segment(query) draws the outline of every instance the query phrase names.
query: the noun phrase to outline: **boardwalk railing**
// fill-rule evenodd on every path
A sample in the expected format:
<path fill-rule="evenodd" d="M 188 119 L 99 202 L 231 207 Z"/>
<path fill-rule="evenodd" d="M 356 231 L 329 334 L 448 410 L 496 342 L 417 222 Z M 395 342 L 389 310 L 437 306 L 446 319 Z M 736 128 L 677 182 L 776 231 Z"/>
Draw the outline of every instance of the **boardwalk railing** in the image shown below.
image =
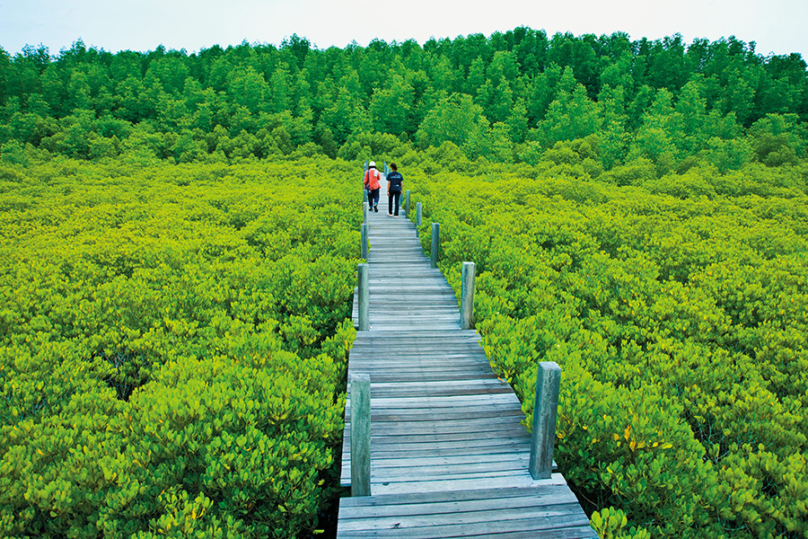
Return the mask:
<path fill-rule="evenodd" d="M 540 362 L 537 377 L 530 449 L 529 472 L 534 479 L 546 479 L 551 477 L 553 468 L 553 455 L 561 369 L 555 362 Z M 354 441 L 361 444 L 363 458 L 351 458 L 352 496 L 370 496 L 370 377 L 366 374 L 353 374 L 351 380 L 352 385 L 351 396 L 354 403 L 354 387 L 359 391 L 356 398 L 368 398 L 367 403 L 362 400 L 354 409 L 355 417 L 364 430 L 355 431 L 362 439 L 352 438 L 352 456 L 358 454 L 354 452 Z M 473 328 L 475 280 L 475 262 L 463 261 L 461 273 L 460 327 L 465 331 Z M 368 263 L 359 263 L 358 270 L 359 331 L 367 331 L 369 327 L 369 296 Z M 365 221 L 361 226 L 362 258 L 367 259 L 368 245 L 367 203 L 364 203 Z M 432 223 L 432 267 L 436 267 L 437 255 L 439 248 L 439 223 Z M 354 477 L 362 481 L 362 485 L 354 488 Z M 421 202 L 417 206 L 419 220 L 421 216 Z"/>
<path fill-rule="evenodd" d="M 522 406 L 511 387 L 493 373 L 474 327 L 475 263 L 463 262 L 460 302 L 437 267 L 440 255 L 439 223 L 433 223 L 430 258 L 424 256 L 414 223 L 420 225 L 422 203 L 416 203 L 416 223 L 376 213 L 363 213 L 362 253 L 366 261 L 359 265 L 353 316 L 358 332 L 348 357 L 349 392 L 346 402 L 341 485 L 351 487 L 351 496 L 340 500 L 337 539 L 374 538 L 442 539 L 448 537 L 563 537 L 567 539 L 588 539 L 598 537 L 562 475 L 553 471 L 553 451 L 561 369 L 554 363 L 540 363 L 537 379 L 532 435 L 525 430 Z M 408 217 L 409 204 L 405 198 L 404 217 Z"/>
<path fill-rule="evenodd" d="M 440 248 L 439 233 L 440 227 L 439 223 L 432 223 L 431 253 L 430 264 L 432 268 L 436 268 L 439 260 L 439 252 Z"/>
<path fill-rule="evenodd" d="M 474 299 L 475 265 L 473 262 L 463 262 L 462 266 L 461 285 L 461 294 L 460 323 L 461 329 L 467 330 L 472 329 L 473 325 Z"/>
<path fill-rule="evenodd" d="M 541 362 L 539 366 L 535 396 L 534 412 L 532 428 L 529 472 L 534 479 L 546 479 L 551 477 L 553 460 L 553 452 L 554 444 L 561 370 L 555 362 Z"/>
<path fill-rule="evenodd" d="M 351 376 L 351 398 L 354 414 L 352 422 L 351 455 L 351 496 L 371 496 L 371 427 L 370 374 L 356 373 Z"/>

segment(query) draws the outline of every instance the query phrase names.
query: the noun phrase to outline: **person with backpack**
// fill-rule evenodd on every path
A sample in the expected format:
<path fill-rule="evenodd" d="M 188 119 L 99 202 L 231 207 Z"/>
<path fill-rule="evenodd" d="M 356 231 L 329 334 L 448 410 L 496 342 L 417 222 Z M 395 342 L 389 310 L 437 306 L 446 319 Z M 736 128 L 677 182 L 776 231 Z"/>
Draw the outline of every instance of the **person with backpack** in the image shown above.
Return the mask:
<path fill-rule="evenodd" d="M 370 166 L 365 174 L 363 182 L 365 187 L 368 191 L 368 198 L 369 208 L 378 213 L 378 203 L 380 196 L 379 192 L 380 190 L 380 174 L 376 167 L 375 161 L 371 161 L 368 166 Z"/>
<path fill-rule="evenodd" d="M 395 163 L 391 163 L 389 168 L 393 171 L 387 175 L 388 197 L 388 216 L 393 216 L 393 211 L 396 219 L 399 214 L 400 200 L 402 189 L 403 177 L 397 170 L 397 166 Z M 395 201 L 395 210 L 393 209 Z"/>

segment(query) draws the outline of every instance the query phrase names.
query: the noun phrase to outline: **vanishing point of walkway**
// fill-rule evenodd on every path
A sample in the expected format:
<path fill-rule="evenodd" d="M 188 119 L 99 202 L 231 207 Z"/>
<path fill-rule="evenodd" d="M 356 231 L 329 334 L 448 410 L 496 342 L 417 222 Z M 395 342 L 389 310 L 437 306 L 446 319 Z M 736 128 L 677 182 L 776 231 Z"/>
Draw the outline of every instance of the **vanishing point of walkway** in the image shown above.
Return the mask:
<path fill-rule="evenodd" d="M 415 229 L 402 210 L 399 218 L 388 217 L 386 199 L 383 195 L 379 213 L 369 213 L 369 331 L 359 331 L 349 356 L 349 374 L 369 373 L 371 381 L 371 496 L 341 498 L 337 538 L 393 537 L 414 538 L 480 537 L 513 538 L 597 538 L 588 520 L 560 473 L 547 480 L 533 480 L 527 469 L 531 442 L 524 425 L 520 404 L 511 387 L 493 374 L 475 330 L 460 330 L 460 316 L 456 296 L 438 269 L 432 269 L 419 244 Z M 342 486 L 350 486 L 350 399 L 346 406 L 343 451 Z"/>

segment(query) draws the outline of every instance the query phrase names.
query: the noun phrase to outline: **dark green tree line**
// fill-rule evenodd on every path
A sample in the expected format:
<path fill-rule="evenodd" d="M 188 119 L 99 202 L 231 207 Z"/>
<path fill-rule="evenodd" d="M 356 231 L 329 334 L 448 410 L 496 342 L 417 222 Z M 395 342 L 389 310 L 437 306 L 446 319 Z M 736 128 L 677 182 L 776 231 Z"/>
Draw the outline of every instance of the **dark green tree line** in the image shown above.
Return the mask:
<path fill-rule="evenodd" d="M 355 138 L 364 133 L 383 133 L 416 143 L 423 149 L 467 136 L 443 121 L 451 104 L 475 105 L 463 113 L 474 117 L 474 141 L 462 142 L 466 156 L 502 162 L 529 161 L 560 142 L 596 135 L 598 150 L 605 169 L 638 158 L 650 159 L 662 172 L 687 165 L 687 159 L 706 154 L 726 167 L 734 164 L 721 157 L 728 152 L 774 164 L 800 158 L 805 139 L 804 121 L 808 120 L 808 80 L 805 61 L 797 54 L 765 57 L 755 52 L 755 45 L 730 38 L 712 42 L 699 38 L 688 46 L 678 34 L 661 40 L 631 40 L 624 32 L 601 36 L 557 34 L 521 27 L 507 32 L 428 41 L 422 46 L 413 40 L 320 50 L 296 34 L 279 45 L 245 43 L 224 49 L 218 45 L 192 54 L 158 47 L 148 52 L 124 51 L 114 54 L 78 42 L 54 56 L 45 47 L 26 47 L 14 56 L 0 48 L 0 141 L 6 154 L 28 148 L 85 159 L 111 158 L 134 149 L 151 152 L 155 158 L 186 161 L 258 159 L 289 154 L 296 150 L 352 157 Z"/>

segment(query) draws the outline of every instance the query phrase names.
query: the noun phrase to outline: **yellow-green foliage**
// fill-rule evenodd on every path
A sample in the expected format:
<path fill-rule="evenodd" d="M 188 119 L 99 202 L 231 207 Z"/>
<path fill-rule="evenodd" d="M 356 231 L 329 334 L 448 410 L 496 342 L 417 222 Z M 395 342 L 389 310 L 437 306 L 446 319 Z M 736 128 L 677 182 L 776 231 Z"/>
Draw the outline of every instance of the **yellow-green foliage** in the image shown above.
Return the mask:
<path fill-rule="evenodd" d="M 354 166 L 330 162 L 326 169 L 314 161 L 239 166 L 99 165 L 59 160 L 37 166 L 0 168 L 0 534 L 4 537 L 291 537 L 316 527 L 318 512 L 334 487 L 333 466 L 343 426 L 341 412 L 346 356 L 355 331 L 348 318 L 358 256 L 360 212 L 348 202 L 359 198 Z"/>
<path fill-rule="evenodd" d="M 606 537 L 643 536 L 645 529 L 655 537 L 808 537 L 808 449 L 808 246 L 806 165 L 771 168 L 753 164 L 723 175 L 704 161 L 683 172 L 626 182 L 614 181 L 645 165 L 641 159 L 593 179 L 590 171 L 544 161 L 535 167 L 506 168 L 477 162 L 456 173 L 446 167 L 426 177 L 413 170 L 409 176 L 413 202 L 423 202 L 422 245 L 429 248 L 431 222 L 441 223 L 442 268 L 459 294 L 461 261 L 477 263 L 475 319 L 495 371 L 514 385 L 531 424 L 538 361 L 557 361 L 563 372 L 555 456 L 561 469 L 590 511 L 616 507 L 628 517 L 624 526 L 598 520 Z"/>

